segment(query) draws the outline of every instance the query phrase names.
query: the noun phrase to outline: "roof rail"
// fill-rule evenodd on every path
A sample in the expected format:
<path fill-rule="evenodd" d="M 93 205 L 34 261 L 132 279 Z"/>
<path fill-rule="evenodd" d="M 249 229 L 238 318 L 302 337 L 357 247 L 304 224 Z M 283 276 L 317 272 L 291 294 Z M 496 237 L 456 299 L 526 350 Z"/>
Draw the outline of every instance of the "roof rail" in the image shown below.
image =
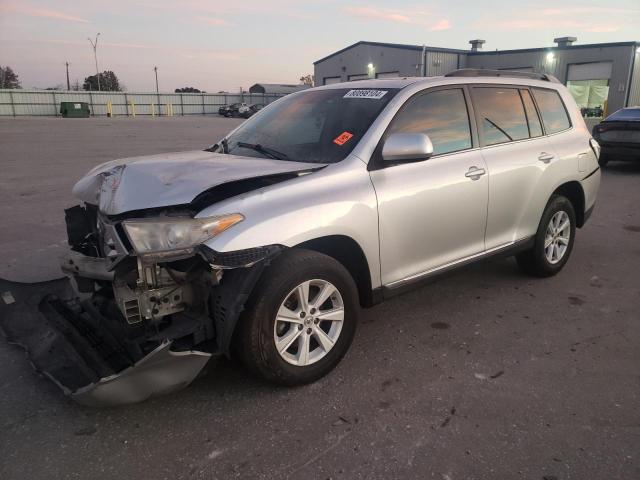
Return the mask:
<path fill-rule="evenodd" d="M 446 77 L 501 77 L 524 78 L 560 83 L 555 76 L 547 74 L 509 70 L 476 69 L 468 68 L 460 69 L 454 70 L 444 75 Z"/>

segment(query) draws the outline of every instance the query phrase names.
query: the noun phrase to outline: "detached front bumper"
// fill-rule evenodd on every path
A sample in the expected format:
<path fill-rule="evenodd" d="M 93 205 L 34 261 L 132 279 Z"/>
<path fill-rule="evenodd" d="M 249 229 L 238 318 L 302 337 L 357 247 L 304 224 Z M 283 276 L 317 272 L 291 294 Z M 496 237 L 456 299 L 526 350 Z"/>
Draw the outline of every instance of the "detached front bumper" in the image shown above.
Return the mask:
<path fill-rule="evenodd" d="M 100 216 L 94 207 L 71 207 L 66 212 L 67 228 L 70 248 L 61 259 L 61 268 L 68 278 L 36 284 L 21 284 L 0 280 L 0 326 L 9 340 L 25 348 L 35 369 L 52 380 L 76 401 L 85 405 L 104 406 L 137 402 L 182 388 L 192 382 L 214 354 L 229 354 L 234 329 L 244 305 L 266 265 L 282 250 L 283 246 L 273 245 L 232 252 L 217 253 L 203 245 L 191 256 L 158 259 L 133 255 L 121 239 L 116 224 Z"/>
<path fill-rule="evenodd" d="M 112 320 L 104 316 L 95 300 L 78 300 L 68 278 L 32 284 L 23 284 L 0 280 L 0 289 L 3 293 L 3 300 L 0 304 L 0 327 L 9 341 L 24 347 L 34 368 L 52 381 L 78 403 L 91 406 L 111 406 L 138 402 L 185 387 L 193 381 L 211 358 L 211 353 L 193 350 L 176 350 L 172 340 L 165 340 L 145 355 L 135 355 L 115 333 Z"/>

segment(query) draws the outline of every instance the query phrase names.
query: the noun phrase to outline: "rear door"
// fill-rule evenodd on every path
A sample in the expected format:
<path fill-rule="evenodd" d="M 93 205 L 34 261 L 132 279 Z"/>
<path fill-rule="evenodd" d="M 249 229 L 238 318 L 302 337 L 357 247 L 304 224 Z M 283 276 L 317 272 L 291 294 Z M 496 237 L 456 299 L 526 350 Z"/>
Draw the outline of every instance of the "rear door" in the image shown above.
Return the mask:
<path fill-rule="evenodd" d="M 472 95 L 481 145 L 481 151 L 489 173 L 489 198 L 485 242 L 487 250 L 503 247 L 534 234 L 538 220 L 532 221 L 531 206 L 538 203 L 533 201 L 539 193 L 539 185 L 544 172 L 555 159 L 555 153 L 547 137 L 545 137 L 540 119 L 529 89 L 518 86 L 490 84 L 472 87 Z"/>

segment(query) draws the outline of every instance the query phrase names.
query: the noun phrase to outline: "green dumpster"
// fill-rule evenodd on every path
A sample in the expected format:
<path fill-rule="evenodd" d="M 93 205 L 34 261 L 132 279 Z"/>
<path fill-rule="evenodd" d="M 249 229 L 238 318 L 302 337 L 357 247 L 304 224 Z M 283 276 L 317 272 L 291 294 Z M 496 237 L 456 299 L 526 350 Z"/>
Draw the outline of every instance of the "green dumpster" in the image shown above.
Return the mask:
<path fill-rule="evenodd" d="M 60 112 L 62 117 L 69 118 L 88 118 L 90 115 L 90 111 L 88 103 L 84 102 L 61 102 L 60 107 Z"/>

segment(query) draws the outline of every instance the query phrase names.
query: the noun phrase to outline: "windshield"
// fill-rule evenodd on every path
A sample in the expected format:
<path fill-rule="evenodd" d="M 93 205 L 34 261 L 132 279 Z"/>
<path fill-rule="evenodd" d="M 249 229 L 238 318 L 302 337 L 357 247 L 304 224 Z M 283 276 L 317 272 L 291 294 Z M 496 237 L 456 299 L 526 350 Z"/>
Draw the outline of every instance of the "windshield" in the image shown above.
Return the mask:
<path fill-rule="evenodd" d="M 378 115 L 399 89 L 344 89 L 313 90 L 285 97 L 239 127 L 226 141 L 226 152 L 235 155 L 274 158 L 292 161 L 314 163 L 333 163 L 341 161 L 350 153 Z"/>

